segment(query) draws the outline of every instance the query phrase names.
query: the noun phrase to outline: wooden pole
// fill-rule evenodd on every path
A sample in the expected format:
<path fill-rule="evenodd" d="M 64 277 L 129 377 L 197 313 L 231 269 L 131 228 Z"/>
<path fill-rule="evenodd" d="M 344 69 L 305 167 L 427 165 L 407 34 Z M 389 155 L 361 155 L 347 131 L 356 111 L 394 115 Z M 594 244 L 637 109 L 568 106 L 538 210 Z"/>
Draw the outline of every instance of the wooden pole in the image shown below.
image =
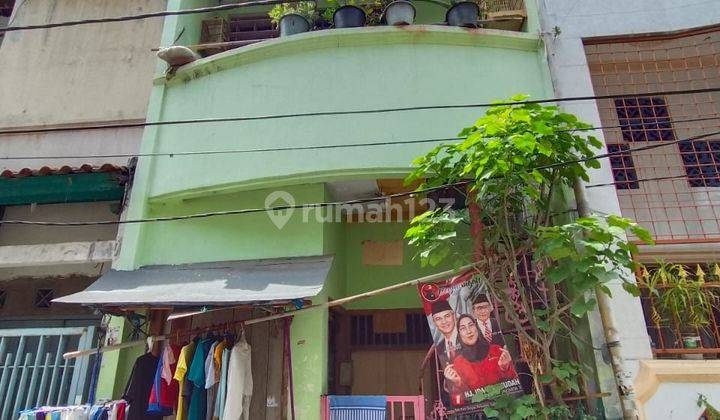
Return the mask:
<path fill-rule="evenodd" d="M 469 264 L 456 269 L 449 270 L 400 283 L 363 293 L 335 300 L 312 305 L 296 310 L 262 317 L 241 321 L 243 325 L 250 325 L 273 320 L 295 316 L 299 313 L 305 312 L 321 308 L 328 308 L 383 294 L 404 288 L 443 279 L 466 271 L 474 267 L 474 264 Z M 102 353 L 145 344 L 147 340 L 137 340 L 129 342 L 108 346 L 101 347 L 98 351 Z M 68 359 L 80 357 L 98 352 L 97 348 L 87 350 L 70 352 L 63 354 L 63 358 Z M 153 341 L 161 341 L 169 339 L 173 335 L 167 336 L 161 335 L 159 336 L 151 336 Z"/>

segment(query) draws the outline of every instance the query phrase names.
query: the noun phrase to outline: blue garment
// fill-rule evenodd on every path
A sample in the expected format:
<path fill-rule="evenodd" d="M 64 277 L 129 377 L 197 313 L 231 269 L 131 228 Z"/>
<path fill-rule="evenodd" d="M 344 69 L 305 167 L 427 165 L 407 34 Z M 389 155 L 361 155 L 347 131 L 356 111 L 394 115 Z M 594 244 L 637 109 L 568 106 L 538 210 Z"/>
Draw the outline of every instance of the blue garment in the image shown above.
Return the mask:
<path fill-rule="evenodd" d="M 154 415 L 170 416 L 173 415 L 173 407 L 162 406 L 162 394 L 163 388 L 162 383 L 163 358 L 165 357 L 165 353 L 161 352 L 158 362 L 153 382 L 153 387 L 150 395 L 147 412 Z"/>
<path fill-rule="evenodd" d="M 205 420 L 207 413 L 207 394 L 205 386 L 206 381 L 205 360 L 212 344 L 215 340 L 211 339 L 206 339 L 199 342 L 196 348 L 190 368 L 187 376 L 189 385 L 192 385 L 192 391 L 190 403 L 188 411 L 188 420 Z"/>
<path fill-rule="evenodd" d="M 385 420 L 386 416 L 386 410 L 387 400 L 386 396 L 328 396 L 329 406 L 330 406 L 331 418 L 349 418 L 361 420 Z"/>
<path fill-rule="evenodd" d="M 230 349 L 224 348 L 222 354 L 221 373 L 219 386 L 217 394 L 215 407 L 214 418 L 221 418 L 224 411 L 226 394 L 227 390 L 227 382 L 228 366 L 230 354 Z"/>

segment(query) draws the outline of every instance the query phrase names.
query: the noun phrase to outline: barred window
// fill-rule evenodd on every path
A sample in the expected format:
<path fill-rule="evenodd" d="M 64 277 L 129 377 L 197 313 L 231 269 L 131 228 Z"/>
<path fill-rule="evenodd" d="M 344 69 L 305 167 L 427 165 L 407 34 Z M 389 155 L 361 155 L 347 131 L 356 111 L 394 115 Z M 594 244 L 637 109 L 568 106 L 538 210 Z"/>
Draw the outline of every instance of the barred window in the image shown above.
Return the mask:
<path fill-rule="evenodd" d="M 622 133 L 623 140 L 630 142 L 645 141 L 668 141 L 675 140 L 675 136 L 665 99 L 657 97 L 639 97 L 637 98 L 627 98 L 615 99 L 615 106 Z"/>
<path fill-rule="evenodd" d="M 620 153 L 610 157 L 610 161 L 612 169 L 614 181 L 617 189 L 639 189 L 639 184 L 637 181 L 637 174 L 633 160 L 630 151 L 629 145 L 625 144 L 608 144 L 607 147 L 609 153 Z"/>
<path fill-rule="evenodd" d="M 684 168 L 688 178 L 688 182 L 691 187 L 720 187 L 720 140 L 692 140 L 678 143 Z"/>

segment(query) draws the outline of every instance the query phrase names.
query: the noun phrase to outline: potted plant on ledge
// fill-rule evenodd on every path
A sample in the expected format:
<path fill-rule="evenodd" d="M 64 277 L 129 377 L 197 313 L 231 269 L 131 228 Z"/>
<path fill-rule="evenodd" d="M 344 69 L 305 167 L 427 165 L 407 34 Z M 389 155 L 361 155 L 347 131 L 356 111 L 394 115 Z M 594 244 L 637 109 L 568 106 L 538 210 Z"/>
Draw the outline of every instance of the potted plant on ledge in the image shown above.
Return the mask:
<path fill-rule="evenodd" d="M 363 27 L 366 23 L 375 24 L 379 22 L 382 11 L 382 4 L 380 0 L 371 0 L 367 1 L 359 0 L 328 0 L 328 6 L 323 13 L 325 20 L 333 22 L 335 28 L 340 28 Z"/>
<path fill-rule="evenodd" d="M 280 28 L 280 36 L 288 36 L 309 31 L 317 17 L 317 11 L 314 2 L 309 2 L 287 3 L 277 4 L 272 8 L 268 14 L 274 24 Z"/>
<path fill-rule="evenodd" d="M 713 308 L 720 304 L 720 295 L 712 284 L 706 283 L 705 278 L 706 274 L 698 264 L 695 275 L 692 275 L 689 268 L 681 264 L 661 263 L 657 266 L 649 269 L 643 267 L 641 274 L 638 278 L 640 285 L 646 287 L 651 297 L 655 299 L 656 305 L 653 305 L 653 321 L 658 325 L 662 322 L 676 323 L 681 335 L 680 340 L 684 349 L 697 349 L 702 347 L 700 332 L 707 328 L 711 323 L 710 317 L 713 316 Z M 682 358 L 702 358 L 702 354 L 684 354 Z M 720 268 L 716 263 L 714 276 L 720 276 Z"/>
<path fill-rule="evenodd" d="M 478 24 L 481 10 L 480 7 L 476 1 L 458 0 L 453 0 L 451 5 L 446 14 L 446 21 L 449 26 L 471 27 L 475 28 L 479 26 Z"/>
<path fill-rule="evenodd" d="M 383 12 L 383 17 L 386 23 L 391 26 L 405 25 L 409 25 L 413 23 L 417 11 L 411 1 L 405 0 L 395 0 L 386 5 Z"/>

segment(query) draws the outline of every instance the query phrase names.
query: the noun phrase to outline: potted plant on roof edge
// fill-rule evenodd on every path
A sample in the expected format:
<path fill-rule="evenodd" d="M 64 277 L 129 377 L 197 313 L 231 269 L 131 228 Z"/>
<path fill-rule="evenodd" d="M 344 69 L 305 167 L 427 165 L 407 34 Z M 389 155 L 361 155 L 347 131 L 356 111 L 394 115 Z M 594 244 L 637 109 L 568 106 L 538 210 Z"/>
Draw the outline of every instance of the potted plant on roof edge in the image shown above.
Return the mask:
<path fill-rule="evenodd" d="M 469 27 L 476 28 L 480 25 L 478 25 L 480 14 L 480 7 L 476 1 L 472 1 L 462 0 L 463 1 L 454 0 L 451 5 L 446 14 L 446 22 L 451 26 Z"/>
<path fill-rule="evenodd" d="M 278 4 L 273 7 L 268 14 L 272 21 L 280 30 L 280 36 L 288 36 L 309 31 L 316 19 L 318 14 L 314 2 L 287 3 Z"/>
<path fill-rule="evenodd" d="M 328 21 L 332 21 L 336 28 L 342 28 L 361 27 L 366 25 L 366 23 L 378 23 L 382 12 L 382 4 L 380 0 L 328 0 L 328 5 L 323 14 L 324 18 Z"/>
<path fill-rule="evenodd" d="M 396 0 L 391 2 L 384 8 L 383 17 L 386 23 L 391 26 L 404 25 L 408 25 L 413 23 L 417 11 L 411 1 L 405 0 Z"/>
<path fill-rule="evenodd" d="M 705 273 L 699 265 L 694 276 L 690 273 L 688 268 L 681 264 L 675 264 L 660 262 L 657 268 L 649 270 L 643 266 L 641 273 L 638 277 L 639 283 L 647 288 L 651 296 L 655 298 L 661 313 L 657 313 L 653 305 L 652 321 L 658 324 L 665 320 L 677 323 L 680 330 L 682 346 L 687 349 L 696 349 L 701 347 L 701 338 L 698 332 L 705 329 L 710 325 L 714 307 L 720 303 L 720 295 L 712 288 L 707 286 L 705 279 Z M 702 354 L 681 355 L 685 358 L 702 358 Z M 720 268 L 716 263 L 713 275 L 720 278 Z"/>

